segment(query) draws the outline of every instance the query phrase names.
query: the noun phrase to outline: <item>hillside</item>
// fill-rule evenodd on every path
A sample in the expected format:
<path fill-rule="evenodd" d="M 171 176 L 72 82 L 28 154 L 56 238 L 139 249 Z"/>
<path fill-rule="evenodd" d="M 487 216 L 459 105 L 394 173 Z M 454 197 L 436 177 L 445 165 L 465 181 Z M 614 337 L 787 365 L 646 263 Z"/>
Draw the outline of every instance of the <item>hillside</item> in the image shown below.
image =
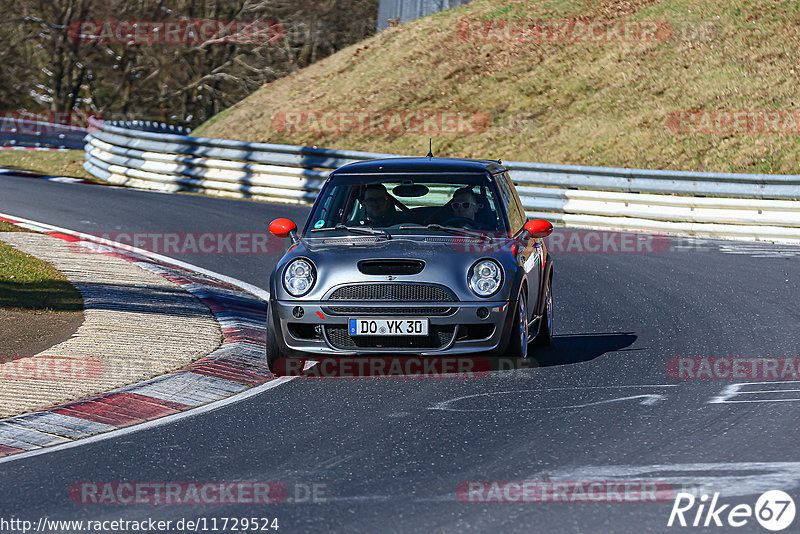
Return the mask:
<path fill-rule="evenodd" d="M 478 0 L 468 5 L 394 27 L 297 72 L 265 86 L 194 131 L 195 135 L 243 140 L 421 155 L 427 152 L 427 138 L 433 136 L 436 155 L 495 158 L 553 163 L 733 172 L 799 173 L 800 144 L 800 2 L 757 0 L 732 3 L 725 0 L 612 1 L 598 2 Z M 456 119 L 444 121 L 446 130 L 458 129 L 458 119 L 466 125 L 457 132 L 431 133 L 405 130 L 401 123 L 413 112 L 435 114 L 443 111 L 457 113 Z M 327 112 L 333 111 L 343 131 L 337 131 Z M 354 112 L 387 112 L 382 117 Z M 427 129 L 439 129 L 433 119 Z M 419 130 L 412 121 L 407 127 Z"/>

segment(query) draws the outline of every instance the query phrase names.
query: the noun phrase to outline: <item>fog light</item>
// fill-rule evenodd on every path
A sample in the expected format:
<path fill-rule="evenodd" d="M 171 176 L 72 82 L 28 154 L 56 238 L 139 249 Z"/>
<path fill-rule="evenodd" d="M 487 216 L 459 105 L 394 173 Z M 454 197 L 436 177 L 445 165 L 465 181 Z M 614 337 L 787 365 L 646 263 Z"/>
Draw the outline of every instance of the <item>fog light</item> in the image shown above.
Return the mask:
<path fill-rule="evenodd" d="M 486 319 L 489 315 L 489 309 L 485 307 L 481 307 L 477 309 L 477 316 L 481 319 Z"/>
<path fill-rule="evenodd" d="M 303 308 L 299 306 L 295 306 L 292 311 L 293 316 L 298 319 L 303 317 L 304 313 L 304 312 Z"/>

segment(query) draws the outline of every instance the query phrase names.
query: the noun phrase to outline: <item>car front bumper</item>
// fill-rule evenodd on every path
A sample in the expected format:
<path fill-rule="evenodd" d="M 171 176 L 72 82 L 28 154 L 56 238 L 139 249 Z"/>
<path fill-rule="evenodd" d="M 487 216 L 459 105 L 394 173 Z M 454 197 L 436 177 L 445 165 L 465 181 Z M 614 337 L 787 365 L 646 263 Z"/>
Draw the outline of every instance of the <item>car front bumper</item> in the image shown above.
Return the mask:
<path fill-rule="evenodd" d="M 277 341 L 288 356 L 321 355 L 348 356 L 386 354 L 410 354 L 426 356 L 485 353 L 499 355 L 507 345 L 513 323 L 516 301 L 475 302 L 378 303 L 352 302 L 307 302 L 271 300 Z M 426 318 L 429 322 L 429 340 L 412 336 L 383 337 L 347 335 L 348 320 L 352 317 L 365 318 Z M 341 308 L 368 309 L 368 313 L 360 312 L 349 313 L 340 311 Z M 444 314 L 425 313 L 437 309 L 448 309 Z M 413 310 L 413 313 L 398 312 L 397 307 L 406 311 Z M 392 313 L 378 313 L 383 308 Z M 302 308 L 302 315 L 298 312 L 297 307 Z M 481 318 L 479 310 L 487 317 Z"/>

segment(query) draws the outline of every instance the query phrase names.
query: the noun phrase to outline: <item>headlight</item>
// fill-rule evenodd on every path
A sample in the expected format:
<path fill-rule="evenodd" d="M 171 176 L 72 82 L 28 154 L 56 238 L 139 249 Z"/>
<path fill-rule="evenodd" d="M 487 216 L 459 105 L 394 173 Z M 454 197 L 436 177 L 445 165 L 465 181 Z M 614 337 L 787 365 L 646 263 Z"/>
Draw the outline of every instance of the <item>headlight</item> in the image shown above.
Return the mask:
<path fill-rule="evenodd" d="M 288 293 L 295 297 L 299 297 L 309 292 L 315 283 L 315 273 L 313 265 L 310 260 L 302 259 L 295 259 L 288 264 L 284 269 L 283 282 L 284 287 Z"/>
<path fill-rule="evenodd" d="M 503 282 L 503 274 L 501 266 L 495 261 L 486 259 L 478 261 L 471 267 L 469 275 L 469 285 L 471 290 L 479 297 L 488 297 L 498 292 Z"/>

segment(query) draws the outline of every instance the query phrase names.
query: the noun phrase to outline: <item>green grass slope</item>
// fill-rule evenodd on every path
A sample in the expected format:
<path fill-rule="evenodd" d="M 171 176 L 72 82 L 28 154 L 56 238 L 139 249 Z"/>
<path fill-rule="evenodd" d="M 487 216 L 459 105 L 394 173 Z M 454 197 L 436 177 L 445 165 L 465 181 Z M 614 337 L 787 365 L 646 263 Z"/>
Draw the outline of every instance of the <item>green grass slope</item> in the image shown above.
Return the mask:
<path fill-rule="evenodd" d="M 788 0 L 669 0 L 661 2 L 638 0 L 597 2 L 477 0 L 471 4 L 396 26 L 261 89 L 197 129 L 195 135 L 230 139 L 425 155 L 429 133 L 360 131 L 352 126 L 338 132 L 303 121 L 298 131 L 285 131 L 278 119 L 293 111 L 440 111 L 483 114 L 485 122 L 473 132 L 433 134 L 436 155 L 496 158 L 553 163 L 731 172 L 799 173 L 800 135 L 800 3 Z M 616 39 L 587 42 L 555 42 L 545 39 L 498 42 L 464 38 L 464 20 L 490 22 L 493 28 L 534 20 L 551 21 L 659 21 L 658 37 L 637 41 Z M 675 122 L 679 112 L 701 112 L 690 121 Z M 724 112 L 740 112 L 731 123 Z"/>

